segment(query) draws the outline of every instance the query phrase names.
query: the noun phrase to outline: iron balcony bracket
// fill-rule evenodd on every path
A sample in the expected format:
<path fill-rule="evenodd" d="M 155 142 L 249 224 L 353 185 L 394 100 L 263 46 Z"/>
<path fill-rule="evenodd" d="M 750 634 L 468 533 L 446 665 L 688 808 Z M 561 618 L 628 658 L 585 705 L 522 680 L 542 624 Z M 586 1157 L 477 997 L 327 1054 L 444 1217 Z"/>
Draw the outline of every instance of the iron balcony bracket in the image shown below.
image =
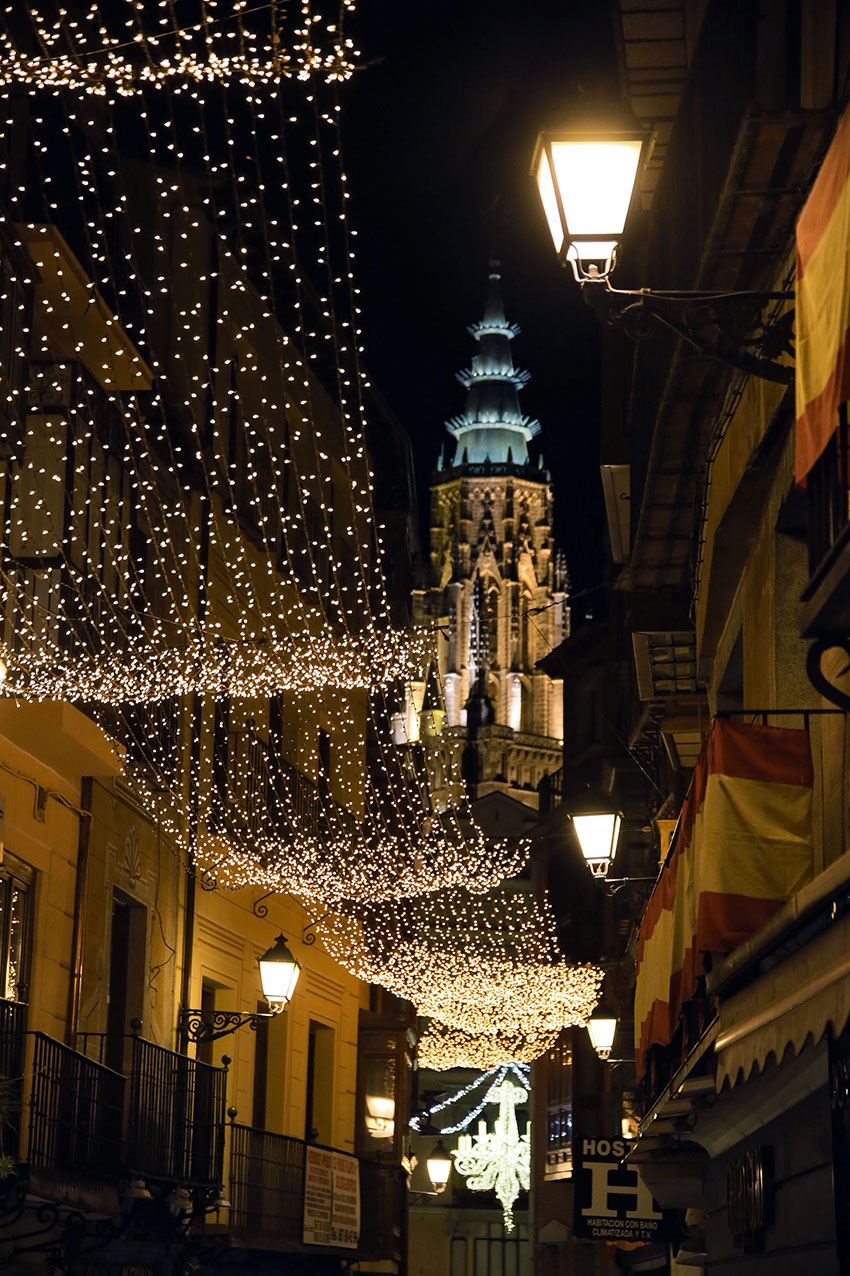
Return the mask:
<path fill-rule="evenodd" d="M 581 284 L 583 297 L 602 323 L 620 327 L 634 340 L 644 340 L 660 326 L 671 330 L 702 354 L 748 374 L 784 385 L 793 385 L 795 367 L 776 361 L 783 354 L 793 358 L 794 308 L 786 309 L 776 317 L 765 319 L 765 311 L 770 304 L 793 300 L 793 293 L 773 292 L 690 292 L 613 289 L 605 276 L 582 277 Z"/>

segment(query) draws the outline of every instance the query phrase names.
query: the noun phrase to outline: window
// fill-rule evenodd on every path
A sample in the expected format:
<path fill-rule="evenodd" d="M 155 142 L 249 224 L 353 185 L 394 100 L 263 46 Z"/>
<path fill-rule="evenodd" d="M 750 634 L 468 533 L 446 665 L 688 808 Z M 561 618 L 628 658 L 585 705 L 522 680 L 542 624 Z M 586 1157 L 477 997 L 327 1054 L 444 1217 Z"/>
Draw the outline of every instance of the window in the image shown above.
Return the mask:
<path fill-rule="evenodd" d="M 528 1276 L 530 1269 L 530 1251 L 527 1226 L 519 1222 L 512 1236 L 505 1236 L 501 1224 L 488 1224 L 488 1236 L 477 1236 L 474 1241 L 474 1276 Z"/>
<path fill-rule="evenodd" d="M 33 870 L 7 852 L 0 873 L 0 996 L 11 1001 L 28 1001 L 29 962 L 31 934 Z"/>
<path fill-rule="evenodd" d="M 572 1174 L 572 1057 L 570 1045 L 562 1032 L 561 1038 L 549 1052 L 548 1061 L 546 1151 L 545 1179 L 570 1178 Z"/>
<path fill-rule="evenodd" d="M 453 1236 L 451 1242 L 451 1276 L 467 1276 L 467 1239 L 463 1236 Z"/>
<path fill-rule="evenodd" d="M 307 1082 L 305 1120 L 305 1141 L 314 1141 L 327 1146 L 333 1146 L 334 1041 L 334 1032 L 332 1028 L 317 1021 L 310 1019 L 308 1039 Z"/>

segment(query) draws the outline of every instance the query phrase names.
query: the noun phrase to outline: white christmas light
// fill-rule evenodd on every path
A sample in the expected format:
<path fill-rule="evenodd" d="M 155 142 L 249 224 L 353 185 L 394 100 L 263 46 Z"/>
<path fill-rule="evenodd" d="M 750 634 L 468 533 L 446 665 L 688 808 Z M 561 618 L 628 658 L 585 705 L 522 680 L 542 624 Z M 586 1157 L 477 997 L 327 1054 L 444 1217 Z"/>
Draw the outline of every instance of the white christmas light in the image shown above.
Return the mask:
<path fill-rule="evenodd" d="M 503 1208 L 505 1231 L 511 1233 L 514 1229 L 513 1206 L 521 1190 L 528 1190 L 530 1183 L 530 1122 L 523 1134 L 519 1134 L 515 1109 L 527 1096 L 527 1090 L 505 1078 L 489 1092 L 488 1101 L 500 1105 L 493 1133 L 487 1131 L 485 1122 L 481 1121 L 477 1135 L 461 1135 L 458 1148 L 452 1152 L 458 1172 L 467 1177 L 467 1186 L 474 1191 L 494 1190 Z"/>

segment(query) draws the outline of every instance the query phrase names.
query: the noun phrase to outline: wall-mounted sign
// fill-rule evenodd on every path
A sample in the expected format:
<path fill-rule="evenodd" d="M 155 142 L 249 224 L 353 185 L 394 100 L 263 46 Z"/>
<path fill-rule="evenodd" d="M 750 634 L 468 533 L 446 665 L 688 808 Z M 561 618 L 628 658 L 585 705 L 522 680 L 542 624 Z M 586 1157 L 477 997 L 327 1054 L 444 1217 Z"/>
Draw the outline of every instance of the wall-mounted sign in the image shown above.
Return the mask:
<path fill-rule="evenodd" d="M 355 1157 L 329 1149 L 307 1145 L 306 1150 L 304 1190 L 303 1243 L 356 1249 L 359 1240 L 360 1220 L 359 1163 Z"/>
<path fill-rule="evenodd" d="M 637 1169 L 622 1163 L 630 1144 L 621 1138 L 585 1137 L 576 1140 L 573 1149 L 575 1172 L 575 1199 L 574 1234 L 579 1237 L 612 1241 L 623 1240 L 646 1242 L 671 1238 L 680 1233 L 679 1217 L 677 1211 L 660 1211 Z"/>
<path fill-rule="evenodd" d="M 763 1249 L 765 1228 L 773 1221 L 774 1188 L 773 1183 L 773 1149 L 768 1146 L 756 1146 L 727 1165 L 726 1176 L 727 1202 L 727 1221 L 736 1246 L 747 1254 Z"/>

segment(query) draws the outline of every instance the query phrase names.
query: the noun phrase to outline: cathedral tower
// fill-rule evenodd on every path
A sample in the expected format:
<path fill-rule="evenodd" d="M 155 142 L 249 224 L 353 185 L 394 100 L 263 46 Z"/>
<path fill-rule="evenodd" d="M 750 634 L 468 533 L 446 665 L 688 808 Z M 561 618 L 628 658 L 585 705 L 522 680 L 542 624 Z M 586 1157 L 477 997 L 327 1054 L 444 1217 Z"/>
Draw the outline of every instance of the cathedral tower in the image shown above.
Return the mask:
<path fill-rule="evenodd" d="M 529 462 L 528 444 L 541 428 L 521 412 L 518 393 L 530 375 L 514 368 L 510 345 L 520 329 L 506 320 L 501 296 L 498 262 L 490 266 L 489 287 L 483 318 L 469 329 L 478 346 L 470 368 L 457 375 L 466 390 L 465 410 L 446 424 L 455 442 L 450 463 L 441 462 L 431 487 L 430 583 L 420 600 L 420 611 L 441 625 L 440 668 L 446 703 L 446 738 L 458 765 L 466 748 L 465 777 L 474 782 L 477 797 L 502 790 L 530 806 L 537 806 L 536 787 L 543 775 L 562 765 L 563 713 L 561 684 L 536 669 L 536 662 L 568 635 L 567 576 L 562 555 L 552 549 L 552 487 L 546 470 Z M 470 732 L 477 752 L 477 775 L 469 775 Z"/>

